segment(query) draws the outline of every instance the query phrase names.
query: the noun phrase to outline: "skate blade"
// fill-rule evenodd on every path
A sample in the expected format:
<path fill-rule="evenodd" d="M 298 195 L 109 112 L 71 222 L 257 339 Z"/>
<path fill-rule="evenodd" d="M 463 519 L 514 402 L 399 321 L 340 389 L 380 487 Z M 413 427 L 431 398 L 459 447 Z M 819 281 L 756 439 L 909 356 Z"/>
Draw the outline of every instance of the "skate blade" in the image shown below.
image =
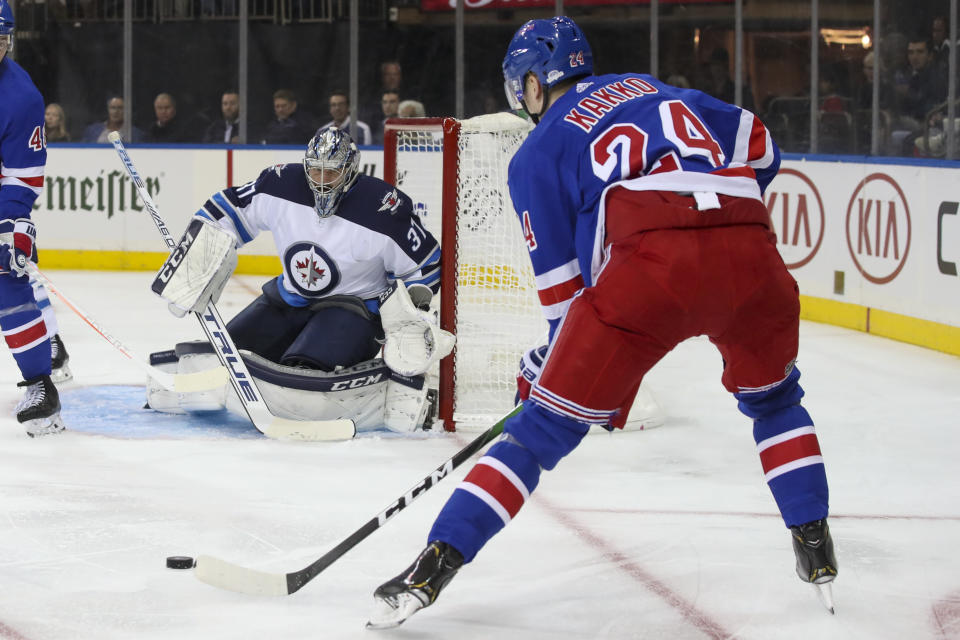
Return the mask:
<path fill-rule="evenodd" d="M 835 615 L 835 611 L 832 590 L 832 582 L 825 582 L 827 583 L 815 584 L 813 585 L 816 589 L 819 600 L 823 605 L 831 614 Z"/>
<path fill-rule="evenodd" d="M 51 417 L 34 419 L 23 423 L 25 429 L 28 436 L 32 438 L 58 434 L 65 430 L 65 425 L 62 420 L 59 413 Z"/>
<path fill-rule="evenodd" d="M 71 370 L 65 363 L 62 367 L 52 370 L 50 378 L 52 382 L 57 385 L 71 381 L 73 377 Z"/>
<path fill-rule="evenodd" d="M 375 610 L 366 624 L 367 629 L 377 630 L 393 628 L 398 626 L 423 607 L 422 601 L 411 593 L 401 593 L 396 598 L 396 602 L 392 603 L 385 599 L 375 597 Z"/>

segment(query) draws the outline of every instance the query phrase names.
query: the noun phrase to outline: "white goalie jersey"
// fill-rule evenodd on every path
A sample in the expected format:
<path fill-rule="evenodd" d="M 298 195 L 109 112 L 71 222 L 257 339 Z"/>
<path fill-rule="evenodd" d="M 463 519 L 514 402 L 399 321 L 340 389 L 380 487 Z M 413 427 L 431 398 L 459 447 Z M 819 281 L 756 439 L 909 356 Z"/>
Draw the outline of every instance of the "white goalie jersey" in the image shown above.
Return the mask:
<path fill-rule="evenodd" d="M 307 183 L 302 165 L 291 163 L 267 168 L 255 181 L 221 191 L 210 198 L 196 214 L 215 221 L 235 235 L 239 246 L 248 243 L 261 231 L 271 231 L 283 268 L 280 291 L 290 306 L 304 306 L 315 300 L 335 294 L 356 296 L 367 301 L 372 311 L 377 311 L 375 299 L 400 277 L 408 285 L 423 284 L 436 293 L 440 283 L 440 250 L 436 239 L 427 231 L 413 211 L 411 200 L 407 195 L 382 180 L 362 174 L 341 201 L 334 216 L 320 219 L 314 208 L 314 196 Z"/>

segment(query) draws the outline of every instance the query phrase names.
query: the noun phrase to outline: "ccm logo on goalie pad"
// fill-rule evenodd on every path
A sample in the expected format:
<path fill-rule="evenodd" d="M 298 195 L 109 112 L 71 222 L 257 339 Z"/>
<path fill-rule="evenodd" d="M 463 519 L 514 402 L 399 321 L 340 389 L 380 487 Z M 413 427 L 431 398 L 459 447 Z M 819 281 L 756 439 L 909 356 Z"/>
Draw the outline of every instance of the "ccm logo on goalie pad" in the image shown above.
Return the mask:
<path fill-rule="evenodd" d="M 453 471 L 453 460 L 448 460 L 444 465 L 433 471 L 430 476 L 425 478 L 417 485 L 404 495 L 399 498 L 377 516 L 378 523 L 381 527 L 390 517 L 410 504 L 414 499 L 437 483 Z"/>
<path fill-rule="evenodd" d="M 383 374 L 373 374 L 375 375 L 370 375 L 333 383 L 330 387 L 330 391 L 341 391 L 351 389 L 359 388 L 380 383 L 384 378 Z"/>

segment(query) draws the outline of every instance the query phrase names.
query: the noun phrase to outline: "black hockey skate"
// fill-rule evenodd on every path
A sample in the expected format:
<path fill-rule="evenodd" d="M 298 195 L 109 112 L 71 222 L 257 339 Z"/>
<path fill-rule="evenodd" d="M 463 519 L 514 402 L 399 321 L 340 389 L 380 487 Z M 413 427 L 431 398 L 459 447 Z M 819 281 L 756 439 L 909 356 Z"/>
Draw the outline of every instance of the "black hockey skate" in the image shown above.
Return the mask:
<path fill-rule="evenodd" d="M 816 586 L 822 603 L 830 612 L 834 613 L 831 584 L 838 574 L 833 541 L 825 518 L 790 528 L 797 561 L 796 570 L 800 579 Z"/>
<path fill-rule="evenodd" d="M 27 433 L 31 437 L 47 435 L 58 433 L 65 429 L 60 413 L 59 395 L 50 376 L 43 375 L 18 383 L 17 387 L 26 387 L 26 393 L 16 408 L 18 421 L 23 424 Z"/>
<path fill-rule="evenodd" d="M 69 355 L 59 334 L 55 334 L 51 339 L 51 378 L 55 384 L 59 384 L 67 382 L 72 379 L 72 373 L 68 365 L 69 359 Z"/>
<path fill-rule="evenodd" d="M 396 627 L 419 610 L 432 604 L 464 563 L 463 557 L 456 549 L 444 542 L 434 541 L 428 545 L 411 566 L 400 575 L 378 587 L 374 594 L 376 609 L 366 626 L 371 629 L 382 629 Z"/>

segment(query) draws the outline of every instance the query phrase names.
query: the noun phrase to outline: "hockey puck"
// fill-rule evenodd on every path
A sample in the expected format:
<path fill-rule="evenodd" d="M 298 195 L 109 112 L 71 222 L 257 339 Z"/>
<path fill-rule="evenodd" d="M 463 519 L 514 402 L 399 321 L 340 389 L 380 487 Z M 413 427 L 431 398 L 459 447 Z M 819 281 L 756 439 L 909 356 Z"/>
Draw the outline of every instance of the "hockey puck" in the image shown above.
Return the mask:
<path fill-rule="evenodd" d="M 166 567 L 173 569 L 190 569 L 195 566 L 195 562 L 194 558 L 186 556 L 171 556 L 166 558 Z"/>

